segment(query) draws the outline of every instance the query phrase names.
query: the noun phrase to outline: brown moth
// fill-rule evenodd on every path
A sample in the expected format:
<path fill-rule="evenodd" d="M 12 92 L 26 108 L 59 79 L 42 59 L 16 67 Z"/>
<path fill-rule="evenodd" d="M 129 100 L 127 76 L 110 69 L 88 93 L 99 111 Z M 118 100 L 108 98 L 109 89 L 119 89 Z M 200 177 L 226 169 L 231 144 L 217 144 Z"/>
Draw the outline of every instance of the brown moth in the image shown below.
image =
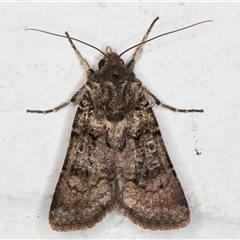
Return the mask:
<path fill-rule="evenodd" d="M 154 230 L 165 230 L 181 228 L 187 225 L 190 220 L 190 213 L 187 201 L 168 154 L 156 119 L 150 103 L 154 103 L 175 112 L 203 112 L 203 110 L 191 109 L 178 109 L 162 103 L 148 90 L 143 86 L 141 81 L 137 79 L 133 71 L 135 62 L 140 56 L 144 43 L 161 36 L 188 28 L 211 20 L 202 22 L 180 29 L 160 35 L 148 40 L 146 40 L 154 24 L 158 20 L 158 16 L 150 26 L 147 32 L 140 43 L 128 49 L 119 55 L 107 47 L 105 53 L 95 47 L 104 56 L 99 62 L 99 69 L 94 71 L 73 44 L 72 40 L 76 40 L 89 46 L 93 46 L 71 37 L 66 32 L 66 36 L 52 34 L 68 38 L 80 61 L 87 73 L 87 80 L 85 85 L 78 90 L 70 100 L 53 109 L 43 111 L 39 110 L 27 110 L 27 112 L 44 114 L 57 111 L 71 103 L 77 104 L 77 110 L 73 124 L 70 141 L 62 171 L 57 184 L 50 209 L 49 218 L 50 225 L 54 230 L 63 231 L 80 230 L 90 228 L 103 219 L 107 213 L 116 208 L 120 210 L 133 222 L 144 228 Z M 131 60 L 125 65 L 120 57 L 127 51 L 137 46 Z"/>

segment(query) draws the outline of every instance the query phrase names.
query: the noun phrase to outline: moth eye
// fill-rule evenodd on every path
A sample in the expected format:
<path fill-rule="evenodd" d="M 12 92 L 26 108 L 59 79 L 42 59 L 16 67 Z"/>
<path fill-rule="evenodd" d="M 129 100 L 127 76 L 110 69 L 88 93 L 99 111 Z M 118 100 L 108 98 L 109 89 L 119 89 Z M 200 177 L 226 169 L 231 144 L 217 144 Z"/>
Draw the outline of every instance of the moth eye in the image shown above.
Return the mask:
<path fill-rule="evenodd" d="M 101 68 L 105 65 L 105 59 L 101 59 L 98 64 L 98 65 L 99 70 Z"/>

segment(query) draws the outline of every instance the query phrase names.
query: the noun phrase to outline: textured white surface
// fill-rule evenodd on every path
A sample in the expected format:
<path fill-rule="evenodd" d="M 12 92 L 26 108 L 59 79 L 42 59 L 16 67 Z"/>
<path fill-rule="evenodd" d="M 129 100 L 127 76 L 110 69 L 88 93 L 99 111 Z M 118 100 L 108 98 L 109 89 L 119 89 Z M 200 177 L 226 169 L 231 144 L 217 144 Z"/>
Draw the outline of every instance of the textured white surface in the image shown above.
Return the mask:
<path fill-rule="evenodd" d="M 1 68 L 0 95 L 1 132 L 0 137 L 0 238 L 173 238 L 240 238 L 240 232 L 240 133 L 240 65 L 239 61 L 240 55 L 240 3 L 102 3 L 1 3 L 0 8 L 1 29 L 0 36 L 0 64 Z M 168 231 L 155 231 L 145 230 L 132 223 L 120 213 L 114 211 L 93 228 L 83 231 L 60 233 L 52 231 L 48 223 L 48 213 L 52 196 L 64 159 L 75 111 L 73 106 L 48 115 L 27 114 L 26 109 L 46 109 L 54 107 L 68 99 L 85 82 L 86 76 L 67 40 L 32 31 L 23 31 L 27 27 L 38 28 L 62 34 L 68 29 L 70 35 L 92 44 L 104 50 L 107 45 L 111 45 L 114 51 L 121 52 L 130 46 L 139 42 L 151 22 L 157 16 L 161 17 L 152 31 L 151 36 L 188 25 L 202 20 L 213 19 L 215 23 L 209 23 L 161 38 L 146 45 L 140 60 L 136 65 L 135 72 L 138 78 L 161 100 L 173 106 L 181 108 L 202 108 L 206 111 L 202 114 L 189 114 L 173 113 L 165 109 L 154 108 L 168 151 L 188 199 L 191 212 L 191 223 L 183 229 Z M 94 69 L 102 56 L 97 52 L 81 44 L 76 45 Z M 123 56 L 124 60 L 129 59 L 130 53 Z M 196 155 L 195 149 L 201 152 L 201 156 Z"/>

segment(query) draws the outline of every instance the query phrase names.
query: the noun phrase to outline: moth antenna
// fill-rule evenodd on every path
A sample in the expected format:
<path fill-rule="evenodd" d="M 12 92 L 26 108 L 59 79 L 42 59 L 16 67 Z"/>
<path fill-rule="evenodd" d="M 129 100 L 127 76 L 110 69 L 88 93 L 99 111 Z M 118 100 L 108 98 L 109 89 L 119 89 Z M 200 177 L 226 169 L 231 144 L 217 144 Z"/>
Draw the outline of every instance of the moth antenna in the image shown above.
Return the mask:
<path fill-rule="evenodd" d="M 209 22 L 213 22 L 213 20 L 204 20 L 206 21 L 202 21 L 188 26 L 175 30 L 164 33 L 156 36 L 147 40 L 137 44 L 129 48 L 120 54 L 119 57 L 120 57 L 127 52 L 132 49 L 140 45 L 144 44 L 153 40 L 160 37 L 173 33 L 187 29 L 195 26 L 198 25 Z"/>
<path fill-rule="evenodd" d="M 24 29 L 27 30 L 29 30 L 42 32 L 48 34 L 60 37 L 67 38 L 68 40 L 68 37 L 60 34 L 53 33 L 46 31 L 38 29 L 28 28 Z M 98 51 L 105 56 L 107 55 L 102 51 L 96 47 L 92 45 L 78 39 L 71 37 L 72 40 L 79 42 L 92 48 L 93 48 Z"/>

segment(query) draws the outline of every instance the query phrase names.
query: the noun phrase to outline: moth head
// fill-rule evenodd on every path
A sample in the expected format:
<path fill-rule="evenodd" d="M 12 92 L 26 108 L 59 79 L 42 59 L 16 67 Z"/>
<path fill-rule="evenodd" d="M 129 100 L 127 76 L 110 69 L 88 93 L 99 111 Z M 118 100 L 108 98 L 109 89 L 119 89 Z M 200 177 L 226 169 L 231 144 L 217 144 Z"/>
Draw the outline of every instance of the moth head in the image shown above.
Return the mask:
<path fill-rule="evenodd" d="M 98 64 L 99 69 L 103 68 L 104 67 L 116 65 L 120 66 L 124 66 L 124 62 L 119 56 L 119 55 L 113 52 L 112 51 L 111 47 L 109 46 L 107 46 L 105 52 L 104 58 L 101 59 Z"/>

